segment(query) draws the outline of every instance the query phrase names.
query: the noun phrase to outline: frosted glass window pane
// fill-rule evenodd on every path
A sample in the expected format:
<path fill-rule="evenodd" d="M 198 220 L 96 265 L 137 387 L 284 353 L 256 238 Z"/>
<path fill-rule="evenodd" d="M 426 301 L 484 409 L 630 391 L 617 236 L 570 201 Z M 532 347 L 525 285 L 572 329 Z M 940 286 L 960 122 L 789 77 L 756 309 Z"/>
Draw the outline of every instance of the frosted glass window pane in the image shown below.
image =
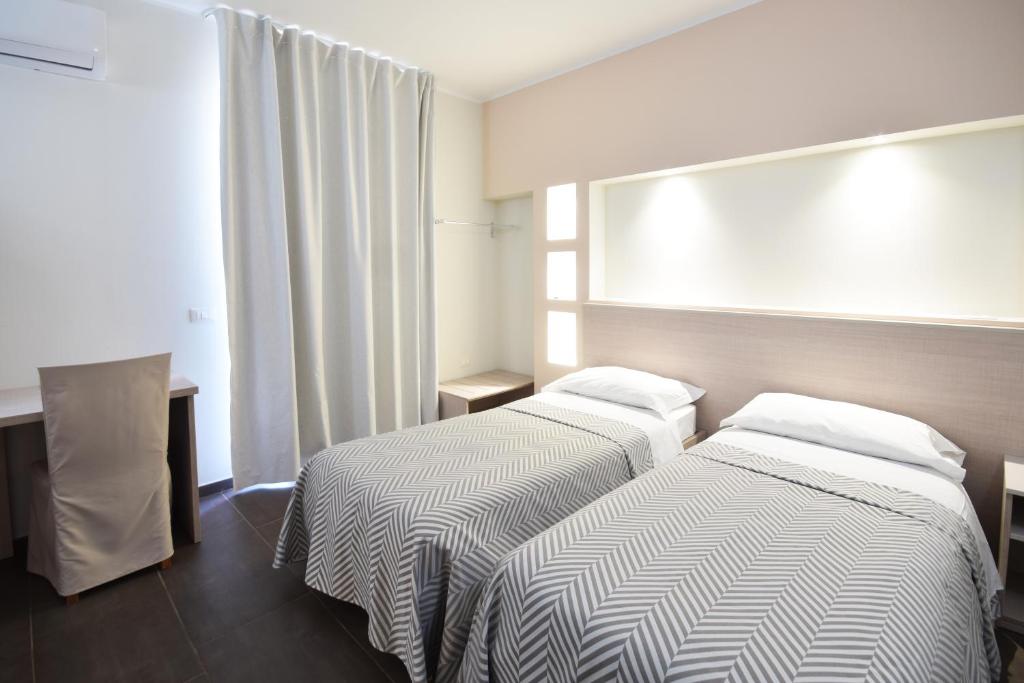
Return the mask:
<path fill-rule="evenodd" d="M 576 299 L 576 251 L 560 251 L 558 252 L 549 252 L 547 256 L 547 298 L 551 300 L 562 300 L 571 301 Z"/>
<path fill-rule="evenodd" d="M 576 185 L 572 183 L 547 188 L 547 240 L 553 240 L 576 239 Z"/>
<path fill-rule="evenodd" d="M 572 366 L 577 365 L 576 344 L 576 314 L 571 312 L 548 311 L 547 338 L 547 354 L 548 362 L 555 365 Z"/>

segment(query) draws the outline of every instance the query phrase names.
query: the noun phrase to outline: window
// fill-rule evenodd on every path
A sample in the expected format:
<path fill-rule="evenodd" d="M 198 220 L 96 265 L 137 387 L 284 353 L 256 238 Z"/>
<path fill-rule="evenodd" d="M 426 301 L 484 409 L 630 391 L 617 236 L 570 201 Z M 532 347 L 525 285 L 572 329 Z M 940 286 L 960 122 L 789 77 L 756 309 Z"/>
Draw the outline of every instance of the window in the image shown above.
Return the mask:
<path fill-rule="evenodd" d="M 548 311 L 547 324 L 547 359 L 550 364 L 565 366 L 575 366 L 577 362 L 576 314 L 572 312 L 556 311 Z"/>
<path fill-rule="evenodd" d="M 576 185 L 572 183 L 547 188 L 546 232 L 549 248 L 555 243 L 577 238 Z M 565 310 L 566 304 L 562 303 L 559 310 L 547 310 L 547 362 L 553 365 L 574 367 L 577 363 L 577 312 Z M 552 302 L 575 302 L 577 298 L 577 250 L 563 248 L 547 251 L 545 262 L 546 298 Z"/>
<path fill-rule="evenodd" d="M 547 188 L 547 240 L 567 240 L 576 238 L 576 185 L 572 183 Z"/>
<path fill-rule="evenodd" d="M 556 251 L 547 253 L 547 298 L 551 300 L 572 301 L 576 299 L 576 251 Z"/>

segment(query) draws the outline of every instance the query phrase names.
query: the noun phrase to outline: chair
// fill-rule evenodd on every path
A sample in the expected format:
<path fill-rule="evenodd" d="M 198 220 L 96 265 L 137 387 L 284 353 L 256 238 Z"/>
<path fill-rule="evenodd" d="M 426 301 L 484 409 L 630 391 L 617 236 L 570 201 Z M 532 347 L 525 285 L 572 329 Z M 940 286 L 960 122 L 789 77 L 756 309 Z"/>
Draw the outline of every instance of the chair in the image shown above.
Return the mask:
<path fill-rule="evenodd" d="M 167 569 L 173 551 L 170 516 L 170 474 L 167 462 L 170 354 L 88 365 L 39 368 L 48 459 L 32 466 L 27 569 L 48 579 L 60 595 L 73 605 L 80 592 L 157 563 Z"/>

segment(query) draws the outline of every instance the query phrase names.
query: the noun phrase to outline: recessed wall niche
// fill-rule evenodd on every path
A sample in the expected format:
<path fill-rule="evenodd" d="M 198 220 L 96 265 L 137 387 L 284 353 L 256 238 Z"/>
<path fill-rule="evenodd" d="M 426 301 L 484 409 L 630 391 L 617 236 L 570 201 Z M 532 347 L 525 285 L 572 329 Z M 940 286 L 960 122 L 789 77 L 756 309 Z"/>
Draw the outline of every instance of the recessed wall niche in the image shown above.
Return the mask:
<path fill-rule="evenodd" d="M 1024 116 L 853 141 L 596 182 L 590 184 L 590 300 L 674 306 L 768 310 L 906 318 L 934 318 L 1024 322 Z"/>

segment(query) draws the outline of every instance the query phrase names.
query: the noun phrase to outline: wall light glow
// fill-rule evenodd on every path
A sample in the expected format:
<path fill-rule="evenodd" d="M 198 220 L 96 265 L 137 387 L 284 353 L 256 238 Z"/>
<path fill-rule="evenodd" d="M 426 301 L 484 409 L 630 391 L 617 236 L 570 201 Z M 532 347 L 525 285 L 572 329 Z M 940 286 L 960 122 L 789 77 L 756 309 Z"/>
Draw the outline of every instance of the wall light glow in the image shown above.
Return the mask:
<path fill-rule="evenodd" d="M 835 195 L 836 205 L 844 207 L 843 215 L 856 224 L 861 239 L 870 241 L 869 247 L 880 237 L 892 239 L 905 235 L 921 220 L 914 220 L 922 211 L 919 186 L 928 179 L 928 169 L 906 148 L 893 145 L 881 145 L 861 150 L 852 157 Z"/>
<path fill-rule="evenodd" d="M 548 311 L 547 328 L 547 359 L 550 364 L 565 366 L 577 366 L 577 343 L 576 314 L 571 312 L 555 311 Z"/>
<path fill-rule="evenodd" d="M 547 233 L 547 240 L 567 240 L 576 238 L 576 183 L 547 187 L 547 209 L 546 213 Z"/>
<path fill-rule="evenodd" d="M 572 301 L 576 299 L 576 251 L 558 251 L 547 253 L 547 299 L 554 300 Z"/>

